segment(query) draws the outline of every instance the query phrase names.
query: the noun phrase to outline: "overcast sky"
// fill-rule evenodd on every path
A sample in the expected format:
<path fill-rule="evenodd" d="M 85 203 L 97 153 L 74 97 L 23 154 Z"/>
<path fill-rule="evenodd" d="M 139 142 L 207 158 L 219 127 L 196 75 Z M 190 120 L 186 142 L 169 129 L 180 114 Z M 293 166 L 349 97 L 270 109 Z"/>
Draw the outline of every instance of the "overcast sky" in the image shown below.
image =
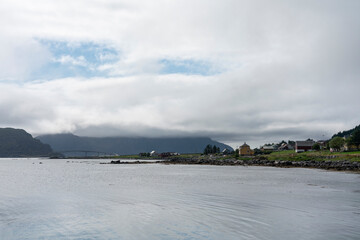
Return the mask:
<path fill-rule="evenodd" d="M 42 0 L 0 0 L 0 127 L 23 128 L 34 135 L 50 133 L 72 132 L 84 136 L 208 136 L 236 147 L 245 141 L 256 147 L 264 143 L 285 140 L 320 139 L 327 138 L 339 131 L 352 128 L 360 123 L 360 0 L 354 0 L 180 0 L 158 0 L 154 1 L 128 0 L 64 0 L 60 1 Z"/>

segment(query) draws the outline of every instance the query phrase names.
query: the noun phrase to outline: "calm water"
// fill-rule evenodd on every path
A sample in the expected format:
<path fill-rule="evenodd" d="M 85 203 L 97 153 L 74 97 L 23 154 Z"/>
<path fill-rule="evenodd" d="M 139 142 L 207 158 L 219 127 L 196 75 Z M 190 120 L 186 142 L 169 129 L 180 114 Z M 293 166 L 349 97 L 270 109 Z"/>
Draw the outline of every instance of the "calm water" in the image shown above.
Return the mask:
<path fill-rule="evenodd" d="M 236 167 L 147 164 L 143 165 L 102 165 L 97 161 L 22 159 L 1 159 L 0 164 L 0 239 L 165 239 L 304 239 L 345 240 L 360 239 L 360 175 L 309 169 L 288 169 L 257 167 Z"/>

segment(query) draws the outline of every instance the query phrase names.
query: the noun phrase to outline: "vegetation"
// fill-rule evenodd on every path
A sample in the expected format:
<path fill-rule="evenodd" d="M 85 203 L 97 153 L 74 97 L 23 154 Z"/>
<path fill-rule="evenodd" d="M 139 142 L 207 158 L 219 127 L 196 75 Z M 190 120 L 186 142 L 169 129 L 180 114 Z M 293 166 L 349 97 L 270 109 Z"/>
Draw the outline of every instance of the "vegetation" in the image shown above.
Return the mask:
<path fill-rule="evenodd" d="M 239 156 L 239 149 L 237 148 L 234 153 L 235 158 L 239 158 L 240 154 Z"/>
<path fill-rule="evenodd" d="M 315 143 L 312 147 L 313 150 L 318 151 L 321 149 L 320 145 L 317 143 Z"/>
<path fill-rule="evenodd" d="M 149 152 L 145 152 L 147 153 L 139 153 L 139 156 L 142 157 L 150 157 L 151 156 Z"/>
<path fill-rule="evenodd" d="M 356 126 L 355 128 L 348 130 L 340 132 L 337 132 L 339 133 L 333 135 L 332 138 L 337 137 L 345 137 L 351 135 L 354 131 L 359 130 L 360 130 L 360 125 Z"/>
<path fill-rule="evenodd" d="M 215 145 L 213 146 L 209 144 L 205 147 L 205 148 L 203 152 L 205 155 L 212 154 L 220 153 L 220 148 Z"/>
<path fill-rule="evenodd" d="M 347 141 L 348 146 L 354 146 L 358 149 L 359 149 L 360 143 L 360 128 L 355 130 L 354 130 L 351 135 L 349 139 Z"/>
<path fill-rule="evenodd" d="M 288 151 L 284 151 L 274 152 L 267 156 L 268 159 L 271 160 L 277 161 L 281 160 L 300 161 L 321 161 L 338 160 L 359 161 L 360 161 L 360 151 L 350 152 L 331 152 L 327 150 L 325 151 L 312 151 L 300 153 L 295 153 L 295 151 L 293 150 L 286 150 Z"/>
<path fill-rule="evenodd" d="M 312 151 L 300 153 L 297 153 L 293 150 L 286 150 L 284 151 L 277 151 L 270 154 L 264 156 L 266 159 L 274 161 L 337 161 L 341 160 L 356 161 L 360 161 L 360 151 L 350 152 L 331 152 L 327 150 L 325 151 Z M 170 158 L 175 159 L 177 158 L 182 159 L 208 159 L 209 157 L 208 155 L 198 154 L 182 154 L 179 156 L 173 156 Z M 218 160 L 233 159 L 242 160 L 246 161 L 251 159 L 254 157 L 245 156 L 227 155 L 228 156 L 217 155 L 216 158 Z M 141 157 L 138 155 L 125 155 L 121 156 L 114 156 L 110 158 L 117 159 L 158 159 L 158 157 Z"/>
<path fill-rule="evenodd" d="M 334 137 L 334 138 L 330 140 L 329 144 L 330 148 L 332 148 L 336 151 L 340 151 L 343 147 L 345 143 L 345 140 L 341 137 Z"/>

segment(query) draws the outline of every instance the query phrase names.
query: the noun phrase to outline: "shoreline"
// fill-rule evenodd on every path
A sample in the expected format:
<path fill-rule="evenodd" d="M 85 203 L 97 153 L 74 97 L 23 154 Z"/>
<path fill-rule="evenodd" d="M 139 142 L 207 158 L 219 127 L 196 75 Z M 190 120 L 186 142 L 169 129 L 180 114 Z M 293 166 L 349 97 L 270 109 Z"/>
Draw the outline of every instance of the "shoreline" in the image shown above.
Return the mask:
<path fill-rule="evenodd" d="M 170 158 L 152 162 L 142 161 L 127 162 L 126 160 L 117 160 L 101 164 L 152 164 L 157 163 L 169 165 L 175 165 L 179 164 L 186 165 L 204 165 L 227 166 L 265 166 L 269 167 L 292 168 L 313 168 L 326 170 L 339 171 L 345 171 L 355 173 L 360 173 L 360 162 L 343 160 L 331 160 L 321 161 L 309 160 L 301 161 L 279 160 L 280 161 L 273 160 L 269 160 L 265 158 L 260 157 L 258 158 L 249 158 L 248 160 L 226 159 L 211 159 L 183 158 Z"/>

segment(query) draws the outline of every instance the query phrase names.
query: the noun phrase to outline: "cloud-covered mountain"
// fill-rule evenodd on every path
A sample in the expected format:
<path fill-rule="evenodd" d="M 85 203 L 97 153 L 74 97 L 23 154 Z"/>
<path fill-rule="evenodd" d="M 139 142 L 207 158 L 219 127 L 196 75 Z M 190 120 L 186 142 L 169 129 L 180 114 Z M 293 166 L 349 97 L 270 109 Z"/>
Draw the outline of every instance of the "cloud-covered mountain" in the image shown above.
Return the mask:
<path fill-rule="evenodd" d="M 201 153 L 207 144 L 216 145 L 222 150 L 225 148 L 232 149 L 231 147 L 225 144 L 218 142 L 206 137 L 193 137 L 171 138 L 147 138 L 139 137 L 135 138 L 127 137 L 81 137 L 71 134 L 55 134 L 51 135 L 44 135 L 36 137 L 43 142 L 49 144 L 55 151 L 62 152 L 66 155 L 66 151 L 95 151 L 122 155 L 131 154 L 137 154 L 141 152 L 150 152 L 154 150 L 157 152 L 167 152 L 190 153 Z M 74 155 L 74 152 L 70 153 Z"/>

